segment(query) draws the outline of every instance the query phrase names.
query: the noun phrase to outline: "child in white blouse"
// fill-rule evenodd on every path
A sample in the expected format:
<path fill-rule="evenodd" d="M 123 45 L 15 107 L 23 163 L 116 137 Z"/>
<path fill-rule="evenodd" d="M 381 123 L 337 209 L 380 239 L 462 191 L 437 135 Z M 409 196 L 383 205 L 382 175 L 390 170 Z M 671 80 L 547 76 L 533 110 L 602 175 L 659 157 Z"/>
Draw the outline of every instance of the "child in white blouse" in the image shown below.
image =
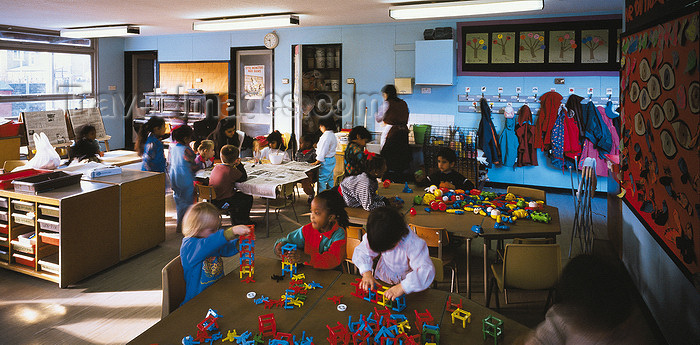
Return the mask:
<path fill-rule="evenodd" d="M 392 300 L 403 295 L 421 291 L 427 289 L 433 281 L 435 274 L 435 269 L 430 257 L 426 243 L 408 228 L 402 216 L 396 209 L 388 207 L 381 207 L 372 211 L 368 217 L 366 226 L 367 232 L 363 237 L 362 241 L 355 249 L 352 260 L 363 276 L 359 287 L 365 290 L 375 289 L 378 279 L 394 285 L 385 292 L 385 296 Z M 379 256 L 379 259 L 373 273 L 373 260 Z"/>
<path fill-rule="evenodd" d="M 321 165 L 319 173 L 319 192 L 330 188 L 334 186 L 333 173 L 336 162 L 335 154 L 337 145 L 337 139 L 334 133 L 335 125 L 333 116 L 328 116 L 320 119 L 319 124 L 319 129 L 323 133 L 318 142 L 316 150 L 317 160 L 312 164 L 319 164 Z"/>

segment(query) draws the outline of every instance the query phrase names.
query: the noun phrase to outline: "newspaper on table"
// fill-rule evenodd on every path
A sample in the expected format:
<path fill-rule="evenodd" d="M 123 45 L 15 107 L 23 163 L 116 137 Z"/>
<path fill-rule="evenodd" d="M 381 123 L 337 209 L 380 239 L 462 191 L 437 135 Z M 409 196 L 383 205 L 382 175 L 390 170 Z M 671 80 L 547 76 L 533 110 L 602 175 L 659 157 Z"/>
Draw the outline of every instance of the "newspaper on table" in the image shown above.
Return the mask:
<path fill-rule="evenodd" d="M 309 163 L 293 161 L 277 165 L 269 164 L 254 164 L 251 162 L 243 162 L 248 178 L 245 182 L 236 183 L 236 188 L 243 193 L 250 195 L 268 198 L 276 198 L 276 193 L 279 187 L 283 185 L 300 181 L 308 177 L 305 173 L 317 168 Z M 210 176 L 212 170 L 200 170 L 194 176 L 205 179 Z"/>

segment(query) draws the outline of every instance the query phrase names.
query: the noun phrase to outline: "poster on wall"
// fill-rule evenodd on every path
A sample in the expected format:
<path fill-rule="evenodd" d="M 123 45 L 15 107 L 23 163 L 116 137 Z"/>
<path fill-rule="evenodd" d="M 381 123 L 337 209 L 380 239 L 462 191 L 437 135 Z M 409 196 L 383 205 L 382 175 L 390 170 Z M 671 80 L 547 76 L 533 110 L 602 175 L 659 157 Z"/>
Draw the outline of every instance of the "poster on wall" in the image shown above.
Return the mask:
<path fill-rule="evenodd" d="M 33 133 L 39 133 L 44 132 L 47 136 L 52 145 L 59 146 L 66 146 L 70 145 L 71 141 L 69 137 L 68 129 L 63 109 L 54 111 L 21 112 L 21 116 L 25 125 L 28 143 L 28 147 L 32 149 L 35 148 L 33 137 Z"/>
<path fill-rule="evenodd" d="M 245 65 L 244 68 L 244 93 L 245 91 L 244 99 L 263 99 L 265 91 L 264 77 L 264 73 L 265 65 Z"/>
<path fill-rule="evenodd" d="M 545 42 L 544 31 L 527 31 L 520 33 L 518 42 L 520 51 L 519 58 L 519 63 L 543 63 L 545 54 L 544 54 L 546 46 Z"/>
<path fill-rule="evenodd" d="M 491 63 L 515 63 L 515 32 L 493 32 L 491 35 L 492 50 L 491 51 Z"/>
<path fill-rule="evenodd" d="M 624 120 L 622 157 L 620 167 L 626 202 L 657 241 L 687 276 L 700 274 L 700 166 L 698 159 L 700 152 L 700 75 L 698 71 L 698 58 L 700 51 L 698 32 L 698 11 L 692 14 L 625 36 L 621 40 L 621 57 L 622 71 L 620 77 Z"/>
<path fill-rule="evenodd" d="M 609 56 L 609 30 L 581 30 L 581 48 L 582 46 L 581 59 L 581 63 L 607 63 Z"/>
<path fill-rule="evenodd" d="M 561 31 L 549 31 L 549 63 L 575 63 L 575 51 L 578 46 L 576 40 L 575 31 L 571 30 L 565 30 Z"/>
<path fill-rule="evenodd" d="M 472 64 L 484 64 L 488 63 L 488 47 L 489 37 L 488 33 L 475 33 L 466 35 L 466 39 L 465 44 L 466 45 L 464 59 L 465 63 Z"/>

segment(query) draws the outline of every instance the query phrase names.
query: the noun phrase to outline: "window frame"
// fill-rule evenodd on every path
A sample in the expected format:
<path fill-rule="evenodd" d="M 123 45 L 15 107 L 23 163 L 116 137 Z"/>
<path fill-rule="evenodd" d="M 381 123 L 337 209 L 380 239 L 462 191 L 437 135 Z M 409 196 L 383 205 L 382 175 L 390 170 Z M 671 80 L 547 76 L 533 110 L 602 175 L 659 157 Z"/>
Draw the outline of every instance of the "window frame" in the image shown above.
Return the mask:
<path fill-rule="evenodd" d="M 91 43 L 89 47 L 68 45 L 4 40 L 0 39 L 0 50 L 13 50 L 55 53 L 78 54 L 89 55 L 91 58 L 91 93 L 74 94 L 66 93 L 15 95 L 0 95 L 0 103 L 27 102 L 53 101 L 60 100 L 71 100 L 91 98 L 97 99 L 98 95 L 97 89 L 98 83 L 98 39 L 90 39 Z M 0 29 L 22 33 L 50 35 L 59 36 L 59 32 L 55 31 L 42 30 L 29 28 L 10 27 L 0 25 Z"/>

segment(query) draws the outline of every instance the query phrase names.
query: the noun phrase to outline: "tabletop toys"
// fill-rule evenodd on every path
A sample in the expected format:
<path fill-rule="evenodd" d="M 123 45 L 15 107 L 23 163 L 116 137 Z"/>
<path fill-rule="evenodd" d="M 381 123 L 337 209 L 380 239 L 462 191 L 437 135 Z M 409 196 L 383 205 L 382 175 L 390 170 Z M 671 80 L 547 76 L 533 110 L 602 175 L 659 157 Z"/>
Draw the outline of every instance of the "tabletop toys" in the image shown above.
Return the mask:
<path fill-rule="evenodd" d="M 330 335 L 325 339 L 332 345 L 351 344 L 395 344 L 414 345 L 425 344 L 421 340 L 422 334 L 409 335 L 408 332 L 411 328 L 408 320 L 404 314 L 392 314 L 391 310 L 387 309 L 379 309 L 375 308 L 368 316 L 360 315 L 357 321 L 353 321 L 353 317 L 349 315 L 347 325 L 337 322 L 335 326 L 326 325 Z M 422 323 L 423 326 L 427 325 L 431 327 L 424 327 L 425 331 L 430 333 L 430 329 L 434 330 L 436 326 L 432 324 L 432 314 L 428 318 L 430 323 Z M 437 340 L 436 336 L 430 339 Z"/>
<path fill-rule="evenodd" d="M 498 345 L 498 338 L 501 337 L 503 330 L 503 321 L 490 315 L 482 320 L 482 326 L 483 340 L 486 340 L 487 335 L 494 338 L 494 345 Z"/>
<path fill-rule="evenodd" d="M 253 280 L 254 268 L 254 251 L 255 239 L 254 226 L 249 224 L 251 231 L 248 235 L 239 237 L 239 250 L 240 256 L 239 276 L 245 283 L 256 282 Z M 243 279 L 243 277 L 246 273 L 248 276 L 247 278 Z"/>
<path fill-rule="evenodd" d="M 290 253 L 297 250 L 297 245 L 290 243 L 285 243 L 281 248 L 283 258 L 282 263 L 282 273 L 283 277 L 288 272 L 291 279 L 295 273 L 297 275 L 297 263 L 292 263 L 288 257 Z"/>
<path fill-rule="evenodd" d="M 378 304 L 392 310 L 399 312 L 403 311 L 406 307 L 405 300 L 405 296 L 398 297 L 393 301 L 385 297 L 385 292 L 389 288 L 378 284 L 376 285 L 375 289 L 365 291 L 360 286 L 361 279 L 357 277 L 356 282 L 350 284 L 356 287 L 354 292 L 350 294 L 354 296 L 365 300 L 369 302 Z"/>

